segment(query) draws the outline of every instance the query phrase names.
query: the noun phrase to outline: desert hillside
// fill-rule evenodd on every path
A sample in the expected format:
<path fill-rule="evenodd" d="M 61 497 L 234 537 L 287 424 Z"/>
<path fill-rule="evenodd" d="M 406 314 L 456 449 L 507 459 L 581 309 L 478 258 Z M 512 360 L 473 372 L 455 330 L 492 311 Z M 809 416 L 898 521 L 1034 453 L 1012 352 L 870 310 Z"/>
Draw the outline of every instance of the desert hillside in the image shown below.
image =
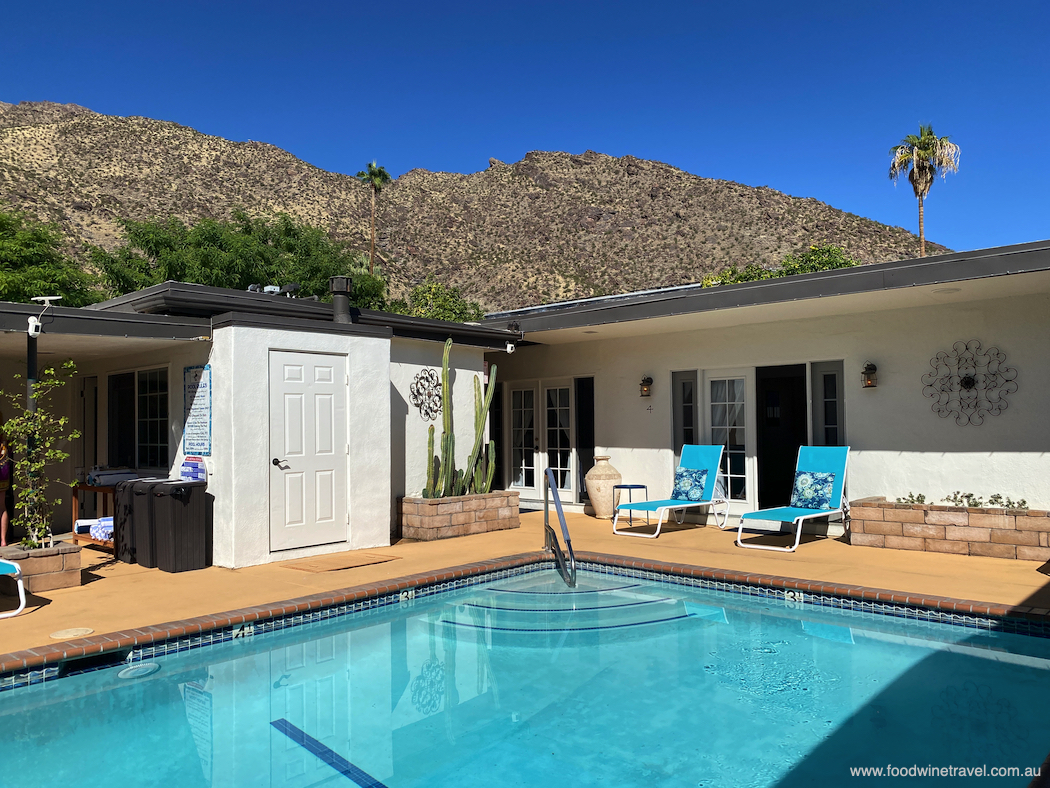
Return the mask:
<path fill-rule="evenodd" d="M 491 158 L 486 169 L 472 174 L 436 173 L 418 169 L 405 173 L 382 192 L 378 205 L 379 248 L 395 294 L 430 274 L 458 286 L 488 309 L 504 309 L 557 300 L 695 282 L 730 265 L 771 264 L 816 242 L 835 243 L 866 264 L 916 256 L 918 244 L 913 233 L 846 213 L 811 198 L 795 198 L 773 190 L 699 177 L 660 162 L 587 153 L 532 152 L 512 165 Z M 142 219 L 175 215 L 191 222 L 204 217 L 224 218 L 238 206 L 252 213 L 286 212 L 318 226 L 362 249 L 367 249 L 369 194 L 353 177 L 321 170 L 263 141 L 234 142 L 167 121 L 102 115 L 75 105 L 0 102 L 0 205 L 29 212 L 61 226 L 79 256 L 91 243 L 112 249 L 120 235 L 117 218 Z M 948 250 L 927 243 L 931 254 Z"/>

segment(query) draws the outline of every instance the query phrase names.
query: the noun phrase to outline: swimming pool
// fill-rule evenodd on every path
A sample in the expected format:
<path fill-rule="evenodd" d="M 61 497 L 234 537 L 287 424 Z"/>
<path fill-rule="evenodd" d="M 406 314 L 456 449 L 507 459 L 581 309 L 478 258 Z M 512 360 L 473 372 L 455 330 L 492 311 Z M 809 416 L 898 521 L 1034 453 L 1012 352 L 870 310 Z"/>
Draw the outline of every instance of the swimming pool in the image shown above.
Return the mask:
<path fill-rule="evenodd" d="M 850 781 L 850 768 L 876 767 L 1039 768 L 1050 746 L 1050 639 L 983 631 L 585 571 L 571 591 L 554 572 L 542 569 L 318 623 L 157 658 L 149 662 L 98 670 L 0 694 L 0 784 L 20 785 L 339 786 L 710 786 L 837 785 Z M 999 783 L 1025 785 L 1030 778 L 1014 776 Z"/>

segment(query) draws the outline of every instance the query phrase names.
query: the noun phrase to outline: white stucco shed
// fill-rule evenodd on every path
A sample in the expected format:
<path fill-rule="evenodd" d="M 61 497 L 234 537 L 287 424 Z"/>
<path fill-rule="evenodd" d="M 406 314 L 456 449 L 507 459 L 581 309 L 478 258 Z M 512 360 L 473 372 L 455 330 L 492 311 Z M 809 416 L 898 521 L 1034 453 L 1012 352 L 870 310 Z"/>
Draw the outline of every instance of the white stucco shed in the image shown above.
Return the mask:
<path fill-rule="evenodd" d="M 170 282 L 84 309 L 50 308 L 37 346 L 41 367 L 70 357 L 77 366 L 76 377 L 60 391 L 55 405 L 83 435 L 66 447 L 71 457 L 54 476 L 84 482 L 94 466 L 127 467 L 142 477 L 177 478 L 187 456 L 205 464 L 213 564 L 235 568 L 332 552 L 385 545 L 398 536 L 397 498 L 420 493 L 426 481 L 427 429 L 436 416 L 424 418 L 412 402 L 411 386 L 422 369 L 440 370 L 445 339 L 454 341 L 450 362 L 458 456 L 462 464 L 473 440 L 473 377 L 485 373 L 484 353 L 520 336 L 510 331 L 353 309 L 345 322 L 335 322 L 331 305 L 315 301 Z M 26 319 L 42 310 L 36 305 L 0 304 L 0 384 L 9 392 L 25 388 L 13 375 L 26 372 Z M 55 533 L 68 532 L 73 518 L 68 491 L 54 490 L 65 501 L 54 517 Z M 94 493 L 81 494 L 80 516 L 95 516 L 103 503 Z"/>

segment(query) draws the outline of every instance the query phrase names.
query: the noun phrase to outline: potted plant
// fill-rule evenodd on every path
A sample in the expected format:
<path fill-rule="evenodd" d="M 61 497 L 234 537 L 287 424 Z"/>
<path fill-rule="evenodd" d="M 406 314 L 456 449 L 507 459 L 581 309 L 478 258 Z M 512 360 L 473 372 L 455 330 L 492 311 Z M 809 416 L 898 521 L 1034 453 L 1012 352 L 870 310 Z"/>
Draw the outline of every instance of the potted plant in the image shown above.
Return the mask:
<path fill-rule="evenodd" d="M 474 377 L 474 442 L 465 467 L 459 470 L 455 466 L 455 443 L 449 362 L 453 342 L 451 338 L 445 342 L 441 378 L 442 397 L 441 402 L 443 431 L 440 437 L 439 454 L 435 454 L 435 426 L 431 425 L 428 432 L 428 459 L 426 485 L 420 497 L 404 497 L 401 504 L 402 536 L 426 541 L 475 533 L 519 527 L 518 492 L 491 491 L 495 467 L 495 441 L 483 447 L 485 426 L 495 387 L 496 365 L 490 366 L 488 383 L 483 394 L 479 375 Z"/>
<path fill-rule="evenodd" d="M 81 434 L 71 427 L 70 417 L 56 414 L 53 403 L 54 394 L 77 372 L 72 361 L 68 360 L 56 367 L 45 368 L 33 385 L 32 405 L 19 393 L 0 392 L 7 401 L 5 409 L 10 416 L 2 425 L 13 467 L 11 478 L 15 500 L 15 512 L 8 536 L 16 529 L 24 530 L 26 535 L 19 543 L 3 549 L 3 557 L 19 562 L 28 591 L 40 591 L 80 584 L 80 547 L 69 544 L 54 545 L 51 527 L 52 515 L 64 499 L 49 496 L 49 487 L 54 483 L 71 484 L 53 479 L 52 474 L 70 455 L 60 447 Z M 24 378 L 20 375 L 15 375 L 16 382 Z"/>

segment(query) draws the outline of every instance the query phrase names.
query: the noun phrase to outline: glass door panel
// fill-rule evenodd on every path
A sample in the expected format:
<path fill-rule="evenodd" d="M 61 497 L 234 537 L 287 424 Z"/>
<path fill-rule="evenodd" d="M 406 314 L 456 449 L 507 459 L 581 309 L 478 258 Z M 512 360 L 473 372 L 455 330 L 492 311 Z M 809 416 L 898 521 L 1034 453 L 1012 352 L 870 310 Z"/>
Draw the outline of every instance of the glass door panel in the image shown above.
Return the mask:
<path fill-rule="evenodd" d="M 570 387 L 545 388 L 546 422 L 546 452 L 547 466 L 553 470 L 560 490 L 572 490 L 572 463 Z"/>
<path fill-rule="evenodd" d="M 535 391 L 531 389 L 520 389 L 511 391 L 510 424 L 511 439 L 510 454 L 510 476 L 511 486 L 519 488 L 535 489 L 537 485 L 536 453 L 537 439 L 535 427 Z"/>
<path fill-rule="evenodd" d="M 729 378 L 710 380 L 711 435 L 712 443 L 725 445 L 721 468 L 728 481 L 730 499 L 739 500 L 747 500 L 745 422 L 745 378 Z"/>

